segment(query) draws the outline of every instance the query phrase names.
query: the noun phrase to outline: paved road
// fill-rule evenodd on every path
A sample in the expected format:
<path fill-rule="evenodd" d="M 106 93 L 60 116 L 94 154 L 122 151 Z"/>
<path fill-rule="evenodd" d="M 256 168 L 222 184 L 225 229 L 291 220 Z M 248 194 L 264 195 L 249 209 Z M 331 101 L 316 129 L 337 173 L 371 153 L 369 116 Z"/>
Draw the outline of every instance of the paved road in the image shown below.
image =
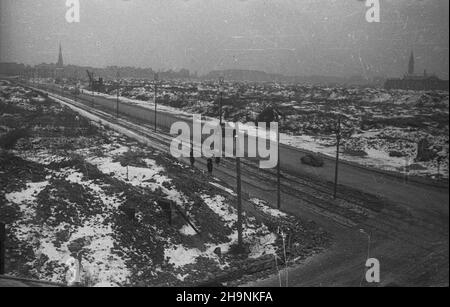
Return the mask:
<path fill-rule="evenodd" d="M 283 210 L 305 219 L 314 220 L 335 237 L 334 245 L 325 253 L 310 259 L 302 265 L 288 270 L 289 286 L 359 286 L 364 273 L 364 263 L 367 257 L 377 257 L 382 263 L 382 285 L 448 285 L 448 245 L 448 189 L 413 183 L 406 183 L 394 177 L 347 164 L 341 168 L 341 183 L 351 187 L 345 196 L 352 199 L 358 199 L 358 193 L 355 189 L 382 195 L 386 200 L 381 206 L 379 202 L 355 204 L 354 200 L 342 200 L 334 201 L 318 190 L 312 190 L 306 185 L 293 182 L 283 184 Z M 296 150 L 287 147 L 282 149 L 281 157 L 288 162 L 282 164 L 285 177 L 291 175 L 319 186 L 331 186 L 327 182 L 334 168 L 330 161 L 324 169 L 310 169 L 296 162 L 300 153 Z M 272 204 L 276 204 L 276 195 L 273 191 L 273 176 L 266 180 L 258 177 L 261 172 L 247 165 L 243 169 L 243 190 L 248 197 L 258 197 L 266 200 Z M 234 171 L 226 163 L 215 170 L 213 174 L 233 188 L 235 184 Z M 136 106 L 124 105 L 133 117 L 144 119 L 151 124 L 152 111 Z M 279 286 L 279 276 L 273 276 L 267 279 L 250 284 L 261 286 Z M 95 98 L 96 108 L 101 106 L 112 111 L 113 101 L 101 98 Z M 348 220 L 353 223 L 345 227 L 332 213 Z M 317 201 L 302 197 L 302 194 L 312 196 L 321 194 Z M 174 116 L 170 114 L 159 115 L 169 122 Z M 204 168 L 205 162 L 201 160 L 197 167 Z M 368 195 L 363 195 L 361 199 L 368 199 Z M 150 130 L 143 124 L 142 129 Z M 284 271 L 281 280 L 285 280 Z M 363 280 L 362 285 L 368 286 Z M 258 172 L 256 176 L 252 171 Z"/>
<path fill-rule="evenodd" d="M 435 187 L 431 182 L 428 184 L 423 184 L 412 182 L 407 182 L 401 177 L 394 176 L 362 167 L 346 163 L 340 163 L 339 180 L 339 184 L 369 193 L 384 197 L 394 202 L 419 208 L 426 206 L 434 210 L 438 210 L 448 215 L 448 209 L 449 195 L 448 187 Z M 281 169 L 285 172 L 297 176 L 302 176 L 306 175 L 316 177 L 329 182 L 334 182 L 335 160 L 326 158 L 326 162 L 324 168 L 317 168 L 306 166 L 300 162 L 301 157 L 308 153 L 307 151 L 302 151 L 292 147 L 282 145 L 280 151 Z M 120 112 L 145 121 L 153 125 L 154 123 L 154 111 L 138 105 L 133 105 L 121 102 L 119 105 Z M 165 131 L 169 131 L 171 125 L 175 122 L 181 119 L 186 121 L 191 125 L 190 119 L 180 117 L 166 112 L 159 112 L 157 119 L 158 126 Z M 96 105 L 113 111 L 116 110 L 117 101 L 108 99 L 101 97 L 94 97 L 82 94 L 81 97 L 86 99 L 95 101 Z"/>

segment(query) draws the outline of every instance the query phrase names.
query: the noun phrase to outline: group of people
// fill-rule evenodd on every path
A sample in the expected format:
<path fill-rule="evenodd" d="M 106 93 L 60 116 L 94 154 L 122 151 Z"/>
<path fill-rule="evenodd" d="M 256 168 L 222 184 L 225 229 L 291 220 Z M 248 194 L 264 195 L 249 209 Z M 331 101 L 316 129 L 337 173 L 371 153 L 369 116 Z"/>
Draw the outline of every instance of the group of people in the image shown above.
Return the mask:
<path fill-rule="evenodd" d="M 213 173 L 213 160 L 212 158 L 208 158 L 207 161 L 207 165 L 208 173 L 211 174 Z M 194 152 L 193 148 L 193 144 L 191 144 L 190 159 L 190 163 L 192 167 L 194 166 L 195 162 Z M 221 161 L 221 158 L 219 157 L 215 157 L 215 162 L 217 166 L 219 166 Z"/>

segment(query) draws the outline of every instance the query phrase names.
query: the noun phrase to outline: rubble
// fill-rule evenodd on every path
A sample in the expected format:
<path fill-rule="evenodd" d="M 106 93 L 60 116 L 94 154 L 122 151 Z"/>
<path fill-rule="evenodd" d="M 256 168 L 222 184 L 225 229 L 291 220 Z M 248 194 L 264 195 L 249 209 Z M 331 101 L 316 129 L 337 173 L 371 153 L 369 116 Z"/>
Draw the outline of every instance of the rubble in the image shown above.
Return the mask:
<path fill-rule="evenodd" d="M 13 150 L 2 151 L 0 157 L 0 180 L 2 193 L 0 197 L 0 214 L 10 226 L 8 236 L 9 243 L 7 270 L 14 275 L 53 281 L 64 282 L 65 260 L 82 254 L 82 265 L 86 270 L 83 282 L 87 285 L 186 285 L 221 276 L 236 276 L 270 269 L 270 265 L 258 259 L 269 259 L 269 254 L 280 253 L 281 244 L 276 225 L 283 225 L 286 233 L 299 232 L 290 238 L 299 245 L 289 247 L 289 258 L 307 257 L 327 247 L 331 237 L 320 232 L 315 225 L 301 222 L 282 214 L 265 214 L 272 211 L 263 206 L 260 213 L 267 218 L 254 219 L 249 213 L 244 216 L 244 239 L 247 245 L 247 252 L 236 256 L 230 251 L 236 242 L 235 197 L 217 186 L 211 185 L 209 176 L 180 164 L 168 155 L 139 145 L 135 142 L 100 127 L 96 127 L 86 120 L 78 118 L 76 114 L 46 100 L 42 104 L 22 95 L 19 89 L 7 91 L 13 97 L 22 97 L 16 100 L 0 101 L 0 109 L 6 103 L 19 104 L 20 108 L 11 108 L 17 118 L 38 114 L 30 129 L 29 141 L 17 143 Z M 179 232 L 186 225 L 195 232 Z M 0 125 L 7 125 L 10 121 L 0 122 Z M 183 261 L 177 263 L 180 253 Z"/>

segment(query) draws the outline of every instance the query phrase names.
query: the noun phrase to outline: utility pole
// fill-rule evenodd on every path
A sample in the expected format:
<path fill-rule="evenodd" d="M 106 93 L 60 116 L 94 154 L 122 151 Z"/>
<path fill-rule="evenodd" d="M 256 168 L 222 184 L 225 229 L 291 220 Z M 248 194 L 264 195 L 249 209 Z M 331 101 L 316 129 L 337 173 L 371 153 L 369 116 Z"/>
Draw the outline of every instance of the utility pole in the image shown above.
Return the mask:
<path fill-rule="evenodd" d="M 117 94 L 116 109 L 116 116 L 118 119 L 119 115 L 119 93 L 120 89 L 118 85 L 117 90 Z"/>
<path fill-rule="evenodd" d="M 77 81 L 76 82 L 75 87 L 73 91 L 73 95 L 69 90 L 69 95 L 76 101 L 77 101 L 78 89 L 78 84 L 77 71 L 74 71 L 72 76 L 73 80 Z"/>
<path fill-rule="evenodd" d="M 240 249 L 243 246 L 242 229 L 242 201 L 241 180 L 241 164 L 240 157 L 236 157 L 237 178 L 237 213 L 238 217 L 237 221 L 238 241 L 238 245 Z"/>
<path fill-rule="evenodd" d="M 280 152 L 280 125 L 278 125 L 277 130 L 277 154 L 278 158 L 277 169 L 277 208 L 280 209 L 281 209 L 281 179 Z M 278 114 L 278 124 L 280 124 L 280 118 Z"/>
<path fill-rule="evenodd" d="M 239 128 L 237 128 L 236 131 L 236 136 L 234 137 L 236 152 L 236 167 L 237 177 L 236 175 L 237 181 L 237 216 L 238 214 L 237 220 L 238 242 L 238 246 L 240 250 L 243 246 L 242 229 L 242 199 L 241 176 L 241 165 L 239 143 Z"/>
<path fill-rule="evenodd" d="M 223 98 L 223 88 L 224 78 L 222 77 L 220 77 L 219 82 L 219 109 L 220 125 L 222 128 L 223 116 L 222 110 L 223 104 L 222 100 Z"/>
<path fill-rule="evenodd" d="M 155 107 L 154 114 L 154 127 L 155 133 L 157 130 L 157 88 L 159 77 L 157 73 L 155 73 L 154 78 L 154 103 Z"/>
<path fill-rule="evenodd" d="M 338 198 L 337 197 L 338 174 L 339 166 L 340 143 L 341 139 L 341 116 L 339 112 L 338 118 L 338 122 L 336 132 L 336 142 L 337 140 L 336 149 L 336 153 L 335 172 L 334 191 L 334 199 Z"/>
<path fill-rule="evenodd" d="M 92 107 L 94 107 L 95 94 L 94 89 L 94 74 L 92 71 L 92 80 L 91 85 L 92 101 Z"/>

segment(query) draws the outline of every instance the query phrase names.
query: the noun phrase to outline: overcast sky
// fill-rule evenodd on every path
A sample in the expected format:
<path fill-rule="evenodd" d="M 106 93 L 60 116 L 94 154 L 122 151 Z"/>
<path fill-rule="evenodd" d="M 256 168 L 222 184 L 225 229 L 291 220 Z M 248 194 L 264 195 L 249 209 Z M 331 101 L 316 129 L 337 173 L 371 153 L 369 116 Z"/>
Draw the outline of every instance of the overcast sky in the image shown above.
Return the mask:
<path fill-rule="evenodd" d="M 413 49 L 417 57 L 417 70 L 421 72 L 426 69 L 448 79 L 449 55 L 449 0 L 381 0 L 381 24 L 369 23 L 365 20 L 366 8 L 363 1 L 357 0 L 87 0 L 81 0 L 81 23 L 68 24 L 65 19 L 66 8 L 64 0 L 0 0 L 0 61 L 10 61 L 31 64 L 56 62 L 59 41 L 63 47 L 65 63 L 100 67 L 112 65 L 124 66 L 151 67 L 155 69 L 177 69 L 184 68 L 203 73 L 219 69 L 254 69 L 290 75 L 366 75 L 399 76 L 406 72 L 409 53 Z"/>

